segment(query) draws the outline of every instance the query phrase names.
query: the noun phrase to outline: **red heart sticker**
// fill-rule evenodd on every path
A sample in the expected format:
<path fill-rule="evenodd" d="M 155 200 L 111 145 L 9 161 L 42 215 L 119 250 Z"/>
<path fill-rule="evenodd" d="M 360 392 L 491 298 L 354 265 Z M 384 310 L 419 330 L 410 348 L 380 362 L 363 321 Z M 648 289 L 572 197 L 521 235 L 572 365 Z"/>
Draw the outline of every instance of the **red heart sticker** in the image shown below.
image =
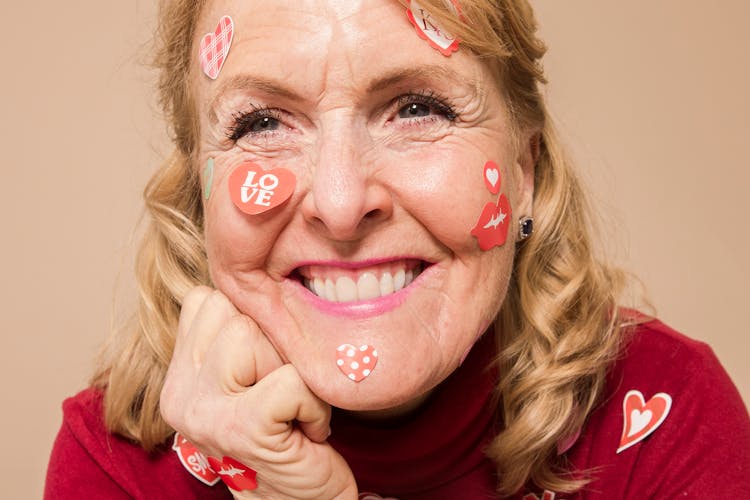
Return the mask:
<path fill-rule="evenodd" d="M 501 194 L 496 205 L 492 203 L 487 203 L 484 208 L 476 225 L 470 233 L 477 238 L 480 247 L 484 252 L 496 246 L 500 246 L 504 244 L 506 240 L 511 216 L 511 210 L 510 205 L 505 195 Z"/>
<path fill-rule="evenodd" d="M 219 475 L 212 469 L 208 460 L 199 450 L 178 433 L 175 433 L 172 449 L 176 452 L 181 463 L 189 473 L 205 484 L 212 486 L 218 483 L 220 479 Z"/>
<path fill-rule="evenodd" d="M 258 485 L 256 477 L 257 475 L 256 471 L 236 460 L 230 457 L 225 456 L 220 460 L 214 457 L 208 457 L 208 461 L 224 483 L 230 488 L 236 491 L 251 490 L 256 490 Z"/>
<path fill-rule="evenodd" d="M 378 360 L 378 354 L 374 347 L 364 344 L 358 348 L 350 344 L 343 344 L 338 347 L 336 352 L 337 360 L 336 362 L 339 369 L 351 380 L 358 382 L 362 381 L 371 374 Z"/>
<path fill-rule="evenodd" d="M 660 426 L 666 418 L 671 408 L 672 401 L 671 396 L 665 393 L 656 393 L 646 404 L 643 394 L 637 390 L 630 390 L 625 396 L 623 403 L 624 422 L 621 440 L 616 453 L 619 453 L 643 440 Z"/>
<path fill-rule="evenodd" d="M 492 194 L 496 194 L 500 191 L 501 183 L 500 173 L 499 169 L 495 163 L 491 161 L 487 161 L 484 167 L 484 180 L 487 188 Z"/>
<path fill-rule="evenodd" d="M 201 40 L 200 44 L 199 55 L 202 70 L 210 79 L 216 79 L 225 61 L 230 48 L 233 36 L 233 22 L 230 16 L 223 16 L 219 21 L 215 29 L 214 33 L 206 33 Z"/>
<path fill-rule="evenodd" d="M 426 10 L 415 0 L 409 0 L 407 11 L 407 15 L 409 20 L 415 28 L 420 38 L 424 39 L 434 48 L 446 56 L 450 56 L 452 52 L 458 51 L 459 40 L 441 28 L 436 21 L 432 19 L 431 14 Z M 451 3 L 456 13 L 460 12 L 455 0 L 452 0 Z"/>
<path fill-rule="evenodd" d="M 246 214 L 255 215 L 268 211 L 280 205 L 290 198 L 295 188 L 296 182 L 296 177 L 291 171 L 281 168 L 265 171 L 259 166 L 250 162 L 245 162 L 236 167 L 229 177 L 230 196 L 235 205 Z"/>

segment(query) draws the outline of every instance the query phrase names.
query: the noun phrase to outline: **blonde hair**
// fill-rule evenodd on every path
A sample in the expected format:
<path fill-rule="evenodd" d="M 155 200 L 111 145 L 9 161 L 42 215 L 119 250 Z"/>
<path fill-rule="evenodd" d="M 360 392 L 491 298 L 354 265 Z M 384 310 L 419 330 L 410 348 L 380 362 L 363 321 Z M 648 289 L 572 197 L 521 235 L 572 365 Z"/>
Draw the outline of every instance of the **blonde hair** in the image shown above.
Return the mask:
<path fill-rule="evenodd" d="M 580 488 L 586 481 L 585 473 L 567 470 L 557 453 L 557 443 L 579 431 L 602 394 L 607 370 L 619 351 L 622 334 L 616 306 L 624 275 L 598 262 L 592 249 L 589 214 L 583 190 L 563 152 L 539 91 L 544 79 L 540 61 L 546 49 L 536 35 L 536 25 L 530 5 L 524 0 L 460 0 L 460 17 L 442 0 L 419 0 L 446 29 L 460 38 L 462 48 L 471 50 L 496 72 L 499 88 L 504 94 L 515 131 L 537 134 L 539 150 L 535 176 L 534 235 L 518 246 L 510 288 L 496 322 L 501 379 L 496 392 L 504 429 L 491 441 L 486 453 L 498 466 L 498 493 L 512 494 L 531 481 L 539 487 L 566 492 Z M 193 286 L 209 283 L 202 231 L 203 221 L 199 179 L 193 162 L 199 128 L 189 86 L 195 25 L 206 0 L 164 0 L 161 7 L 156 56 L 161 103 L 174 135 L 176 152 L 148 183 L 144 195 L 151 222 L 140 248 L 136 267 L 140 296 L 136 320 L 126 331 L 113 336 L 108 356 L 92 382 L 105 391 L 105 416 L 108 429 L 137 441 L 149 451 L 165 441 L 172 432 L 159 415 L 159 395 L 166 370 L 170 361 L 182 298 Z"/>

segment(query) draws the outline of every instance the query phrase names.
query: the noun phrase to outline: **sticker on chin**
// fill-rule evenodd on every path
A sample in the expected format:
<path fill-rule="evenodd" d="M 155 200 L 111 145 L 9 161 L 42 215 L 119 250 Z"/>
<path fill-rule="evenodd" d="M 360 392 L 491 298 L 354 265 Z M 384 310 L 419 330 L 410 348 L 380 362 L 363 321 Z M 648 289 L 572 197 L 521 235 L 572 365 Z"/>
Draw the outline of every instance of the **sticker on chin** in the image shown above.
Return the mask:
<path fill-rule="evenodd" d="M 506 242 L 511 216 L 511 208 L 507 197 L 503 194 L 501 194 L 496 205 L 492 203 L 488 203 L 484 206 L 483 210 L 475 227 L 471 230 L 471 234 L 477 238 L 481 250 L 486 251 L 498 246 L 502 246 Z"/>
<path fill-rule="evenodd" d="M 355 382 L 360 382 L 369 376 L 372 372 L 378 360 L 378 354 L 376 349 L 372 346 L 364 344 L 358 348 L 351 344 L 341 344 L 336 351 L 336 364 L 340 371 L 351 380 Z"/>

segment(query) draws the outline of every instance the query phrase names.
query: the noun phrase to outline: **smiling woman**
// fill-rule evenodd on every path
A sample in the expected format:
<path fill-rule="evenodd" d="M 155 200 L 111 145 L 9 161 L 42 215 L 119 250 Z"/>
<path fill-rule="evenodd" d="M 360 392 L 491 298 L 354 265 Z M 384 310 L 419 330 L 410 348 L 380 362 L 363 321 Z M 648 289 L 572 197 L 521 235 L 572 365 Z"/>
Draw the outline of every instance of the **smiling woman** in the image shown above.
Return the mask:
<path fill-rule="evenodd" d="M 89 389 L 67 402 L 65 421 L 52 456 L 47 483 L 48 497 L 96 496 L 254 498 L 374 498 L 370 491 L 403 499 L 555 496 L 556 491 L 577 499 L 603 493 L 617 497 L 729 496 L 750 487 L 750 423 L 738 394 L 709 349 L 636 312 L 617 307 L 624 275 L 593 258 L 585 196 L 562 152 L 541 96 L 543 44 L 535 36 L 534 16 L 525 1 L 212 1 L 165 0 L 158 58 L 162 102 L 174 131 L 175 153 L 151 181 L 145 193 L 153 223 L 142 244 L 138 268 L 141 291 L 138 325 L 112 339 L 110 354 Z M 705 420 L 718 421 L 712 442 L 697 432 L 688 447 L 680 434 Z M 711 387 L 721 405 L 693 401 L 703 387 Z M 656 374 L 669 356 L 678 361 Z M 665 470 L 656 482 L 653 469 Z"/>

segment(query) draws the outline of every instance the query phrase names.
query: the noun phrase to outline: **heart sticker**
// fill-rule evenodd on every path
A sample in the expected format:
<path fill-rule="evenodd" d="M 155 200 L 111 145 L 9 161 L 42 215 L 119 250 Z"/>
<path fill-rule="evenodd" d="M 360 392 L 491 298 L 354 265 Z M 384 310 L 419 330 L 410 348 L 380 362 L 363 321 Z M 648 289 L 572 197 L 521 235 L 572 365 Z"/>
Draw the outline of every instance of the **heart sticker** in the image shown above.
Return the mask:
<path fill-rule="evenodd" d="M 181 463 L 189 473 L 202 482 L 207 485 L 212 486 L 218 483 L 220 479 L 219 475 L 212 469 L 208 460 L 201 452 L 186 439 L 178 433 L 175 433 L 172 449 L 176 452 Z"/>
<path fill-rule="evenodd" d="M 499 169 L 495 163 L 491 161 L 487 161 L 484 167 L 484 177 L 485 183 L 489 191 L 493 194 L 498 194 L 501 184 L 500 173 Z"/>
<path fill-rule="evenodd" d="M 212 187 L 213 178 L 214 170 L 214 158 L 209 158 L 203 172 L 204 194 L 204 199 L 207 200 L 209 199 Z"/>
<path fill-rule="evenodd" d="M 630 390 L 625 396 L 623 403 L 624 421 L 622 436 L 616 453 L 619 453 L 643 440 L 660 426 L 666 418 L 671 408 L 672 401 L 671 396 L 665 393 L 656 393 L 646 404 L 643 394 L 637 390 Z"/>
<path fill-rule="evenodd" d="M 377 363 L 378 358 L 378 354 L 374 347 L 365 344 L 357 348 L 353 345 L 349 344 L 342 344 L 337 349 L 336 355 L 337 359 L 336 363 L 339 369 L 352 381 L 359 382 L 369 376 Z"/>
<path fill-rule="evenodd" d="M 211 466 L 216 472 L 224 483 L 230 488 L 236 491 L 251 490 L 256 490 L 258 485 L 256 478 L 257 474 L 255 470 L 230 457 L 225 456 L 220 460 L 214 457 L 207 457 Z"/>
<path fill-rule="evenodd" d="M 292 172 L 283 168 L 279 168 L 266 171 L 259 166 L 251 162 L 245 162 L 236 167 L 229 177 L 230 196 L 235 205 L 246 214 L 255 215 L 268 211 L 280 205 L 290 198 L 295 188 L 296 178 Z"/>
<path fill-rule="evenodd" d="M 431 18 L 431 14 L 426 10 L 415 0 L 410 0 L 407 9 L 407 15 L 409 20 L 415 28 L 420 38 L 424 39 L 434 48 L 446 56 L 450 56 L 452 52 L 458 51 L 459 40 L 444 30 Z M 452 0 L 451 3 L 455 12 L 459 12 L 456 2 Z"/>
<path fill-rule="evenodd" d="M 511 208 L 506 196 L 501 194 L 496 205 L 492 203 L 488 203 L 484 206 L 483 210 L 475 227 L 471 230 L 471 234 L 477 238 L 480 248 L 485 251 L 497 246 L 501 246 L 506 242 L 511 214 Z"/>
<path fill-rule="evenodd" d="M 215 30 L 213 33 L 206 33 L 201 40 L 200 45 L 199 56 L 202 70 L 210 79 L 216 79 L 225 61 L 230 48 L 233 36 L 233 22 L 230 16 L 223 16 L 219 21 Z"/>

